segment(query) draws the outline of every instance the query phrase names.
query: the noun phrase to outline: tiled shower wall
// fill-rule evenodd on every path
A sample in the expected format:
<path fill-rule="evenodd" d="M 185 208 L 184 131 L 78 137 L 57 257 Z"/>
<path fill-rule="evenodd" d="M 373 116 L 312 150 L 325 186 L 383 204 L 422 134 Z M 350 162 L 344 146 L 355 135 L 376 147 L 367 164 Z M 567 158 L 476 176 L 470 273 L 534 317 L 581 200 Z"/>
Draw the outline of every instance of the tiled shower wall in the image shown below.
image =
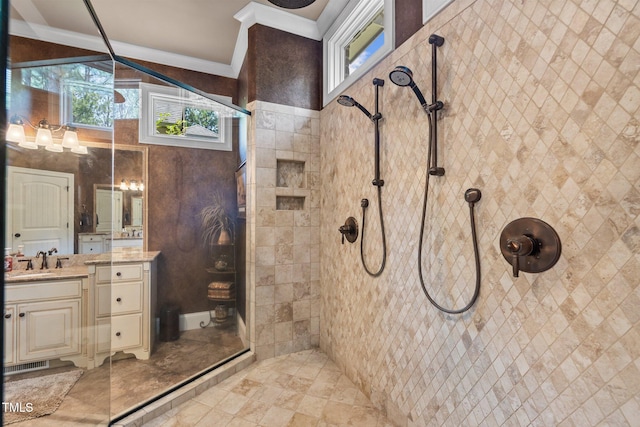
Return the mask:
<path fill-rule="evenodd" d="M 379 278 L 368 277 L 360 263 L 360 243 L 341 245 L 338 228 L 350 215 L 361 223 L 360 199 L 369 198 L 365 236 L 365 260 L 376 269 L 382 254 L 373 169 L 373 125 L 359 110 L 332 103 L 321 112 L 321 315 L 320 346 L 397 425 L 637 425 L 640 415 L 640 80 L 640 5 L 635 0 L 561 1 L 457 0 L 346 92 L 371 111 L 374 107 L 374 76 L 387 80 L 381 91 L 382 201 L 388 248 L 387 268 Z M 439 157 L 446 176 L 431 178 L 422 261 L 426 286 L 440 304 L 453 308 L 463 307 L 472 295 L 475 277 L 468 207 L 463 196 L 465 189 L 477 186 L 483 193 L 476 209 L 482 275 L 480 298 L 472 310 L 463 315 L 444 315 L 429 304 L 420 287 L 417 256 L 426 163 L 428 121 L 411 90 L 393 85 L 387 75 L 397 64 L 412 68 L 417 85 L 431 98 L 431 33 L 441 34 L 446 41 L 438 51 L 439 98 L 446 104 L 439 117 Z M 540 218 L 554 227 L 562 240 L 562 255 L 553 269 L 538 274 L 522 273 L 515 279 L 499 248 L 500 231 L 512 220 L 528 216 Z"/>
<path fill-rule="evenodd" d="M 246 107 L 252 112 L 248 138 L 247 202 L 249 251 L 248 255 L 249 311 L 249 340 L 259 360 L 308 349 L 319 346 L 320 303 L 319 298 L 320 258 L 319 254 L 320 232 L 320 141 L 319 112 L 255 100 Z"/>

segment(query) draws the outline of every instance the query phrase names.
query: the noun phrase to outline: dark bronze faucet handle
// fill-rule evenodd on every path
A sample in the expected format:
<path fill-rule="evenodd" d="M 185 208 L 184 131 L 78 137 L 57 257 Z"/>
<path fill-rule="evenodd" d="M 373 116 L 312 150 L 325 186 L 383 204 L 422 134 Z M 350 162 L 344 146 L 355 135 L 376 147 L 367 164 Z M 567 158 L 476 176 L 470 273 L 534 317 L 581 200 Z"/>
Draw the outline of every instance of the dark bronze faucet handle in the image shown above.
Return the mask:
<path fill-rule="evenodd" d="M 351 227 L 348 225 L 343 225 L 339 227 L 339 230 L 342 236 L 341 243 L 344 244 L 345 242 L 345 234 L 351 233 Z"/>
<path fill-rule="evenodd" d="M 345 239 L 351 243 L 352 243 L 357 239 L 358 233 L 358 227 L 355 218 L 349 217 L 345 222 L 345 224 L 339 227 L 339 231 L 342 236 L 342 243 L 344 245 Z"/>
<path fill-rule="evenodd" d="M 507 240 L 507 249 L 512 254 L 513 277 L 519 277 L 519 257 L 531 255 L 535 247 L 535 243 L 533 239 L 525 235 L 523 235 L 517 238 Z"/>
<path fill-rule="evenodd" d="M 33 270 L 33 266 L 32 261 L 31 259 L 22 259 L 18 261 L 21 262 L 27 262 L 27 265 L 26 270 Z"/>

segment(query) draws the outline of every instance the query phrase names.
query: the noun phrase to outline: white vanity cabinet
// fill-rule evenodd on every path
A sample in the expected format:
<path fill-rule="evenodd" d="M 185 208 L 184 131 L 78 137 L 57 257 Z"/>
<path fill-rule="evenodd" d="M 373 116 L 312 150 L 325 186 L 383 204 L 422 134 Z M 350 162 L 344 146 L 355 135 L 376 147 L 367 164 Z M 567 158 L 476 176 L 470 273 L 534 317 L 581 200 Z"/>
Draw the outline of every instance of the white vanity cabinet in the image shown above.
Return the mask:
<path fill-rule="evenodd" d="M 79 279 L 53 280 L 16 283 L 7 283 L 5 289 L 6 300 L 4 314 L 5 340 L 4 362 L 6 366 L 53 359 L 72 360 L 77 366 L 86 367 L 86 360 L 83 354 L 82 302 L 83 280 Z"/>
<path fill-rule="evenodd" d="M 79 254 L 97 254 L 109 251 L 111 249 L 107 247 L 106 239 L 107 235 L 106 234 L 86 233 L 80 233 L 78 238 L 79 242 Z"/>
<path fill-rule="evenodd" d="M 4 311 L 4 349 L 3 362 L 5 366 L 10 366 L 16 363 L 17 357 L 15 353 L 16 344 L 15 342 L 16 330 L 17 324 L 16 326 L 15 306 L 10 306 L 5 304 Z"/>
<path fill-rule="evenodd" d="M 120 351 L 133 354 L 139 359 L 148 359 L 153 349 L 155 338 L 156 276 L 156 261 L 143 261 L 141 262 L 116 262 L 106 265 L 97 264 L 89 266 L 89 278 L 92 282 L 94 291 L 94 340 L 93 344 L 94 366 L 100 366 L 107 357 Z"/>

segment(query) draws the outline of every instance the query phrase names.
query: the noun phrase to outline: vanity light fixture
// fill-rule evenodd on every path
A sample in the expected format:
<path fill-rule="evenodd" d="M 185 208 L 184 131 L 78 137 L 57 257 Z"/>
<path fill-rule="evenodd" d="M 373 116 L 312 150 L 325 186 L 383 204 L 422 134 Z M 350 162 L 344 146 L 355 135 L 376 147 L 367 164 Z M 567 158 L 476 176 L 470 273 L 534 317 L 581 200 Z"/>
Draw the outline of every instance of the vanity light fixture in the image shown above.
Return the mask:
<path fill-rule="evenodd" d="M 120 184 L 119 189 L 123 191 L 144 191 L 144 184 L 141 180 L 139 184 L 137 180 L 129 180 L 128 184 L 126 179 L 122 179 Z"/>
<path fill-rule="evenodd" d="M 34 141 L 27 140 L 24 129 L 25 121 L 18 115 L 11 116 L 9 127 L 6 134 L 6 140 L 12 142 L 16 142 L 20 147 L 28 149 L 37 149 L 42 146 L 48 151 L 60 153 L 64 151 L 64 148 L 69 148 L 71 152 L 78 154 L 88 154 L 87 147 L 80 145 L 77 133 L 74 127 L 67 125 L 52 125 L 44 118 L 35 126 L 25 119 L 28 125 L 37 131 L 36 136 Z M 54 138 L 54 134 L 59 134 L 62 133 L 62 141 L 58 138 Z"/>

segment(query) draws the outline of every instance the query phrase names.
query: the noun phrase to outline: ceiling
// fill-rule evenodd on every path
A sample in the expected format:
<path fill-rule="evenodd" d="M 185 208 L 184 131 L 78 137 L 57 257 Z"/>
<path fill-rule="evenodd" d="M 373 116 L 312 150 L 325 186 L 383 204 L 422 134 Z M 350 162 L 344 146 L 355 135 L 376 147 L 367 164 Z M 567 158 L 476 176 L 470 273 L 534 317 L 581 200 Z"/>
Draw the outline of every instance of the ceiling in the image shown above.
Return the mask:
<path fill-rule="evenodd" d="M 117 55 L 169 65 L 233 78 L 237 78 L 247 47 L 247 30 L 251 25 L 258 23 L 319 41 L 347 4 L 349 0 L 317 0 L 309 6 L 299 9 L 284 9 L 262 0 L 90 0 L 114 50 Z M 77 47 L 107 52 L 96 28 L 82 0 L 10 0 L 10 34 L 45 40 Z"/>

